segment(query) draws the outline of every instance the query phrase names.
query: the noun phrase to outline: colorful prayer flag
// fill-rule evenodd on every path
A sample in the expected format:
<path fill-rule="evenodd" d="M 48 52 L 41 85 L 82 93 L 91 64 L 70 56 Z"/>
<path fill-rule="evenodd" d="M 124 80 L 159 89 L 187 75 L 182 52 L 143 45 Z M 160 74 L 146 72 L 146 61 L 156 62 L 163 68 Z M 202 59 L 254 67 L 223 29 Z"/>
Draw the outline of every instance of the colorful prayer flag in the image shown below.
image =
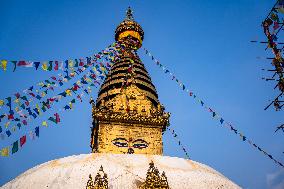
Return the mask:
<path fill-rule="evenodd" d="M 18 140 L 14 142 L 13 145 L 12 150 L 12 154 L 16 153 L 18 150 Z"/>
<path fill-rule="evenodd" d="M 8 157 L 9 155 L 9 147 L 4 147 L 6 148 L 2 148 L 1 151 L 1 156 Z"/>
<path fill-rule="evenodd" d="M 38 138 L 39 136 L 39 127 L 36 127 L 35 129 L 35 133 Z"/>
<path fill-rule="evenodd" d="M 7 65 L 8 61 L 6 60 L 1 60 L 1 67 L 2 67 L 5 72 L 7 68 Z"/>
<path fill-rule="evenodd" d="M 47 128 L 48 125 L 46 121 L 43 121 L 42 124 L 42 126 L 46 126 Z"/>
<path fill-rule="evenodd" d="M 6 134 L 9 138 L 11 136 L 11 132 L 12 131 L 8 130 L 7 129 Z"/>
<path fill-rule="evenodd" d="M 25 135 L 21 137 L 20 140 L 20 146 L 22 147 L 26 142 L 26 135 Z"/>

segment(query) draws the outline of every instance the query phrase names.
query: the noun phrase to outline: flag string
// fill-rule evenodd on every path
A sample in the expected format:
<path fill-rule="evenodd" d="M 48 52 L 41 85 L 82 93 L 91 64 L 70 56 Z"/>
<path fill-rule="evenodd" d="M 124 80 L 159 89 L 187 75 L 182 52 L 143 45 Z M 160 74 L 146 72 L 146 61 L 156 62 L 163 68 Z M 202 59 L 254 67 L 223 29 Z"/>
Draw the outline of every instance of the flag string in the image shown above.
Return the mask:
<path fill-rule="evenodd" d="M 75 93 L 81 85 L 86 84 L 89 82 L 93 81 L 95 83 L 99 83 L 99 81 L 103 79 L 105 74 L 107 69 L 107 72 L 112 64 L 112 63 L 106 66 L 100 62 L 100 66 L 98 66 L 99 64 L 95 65 L 92 70 L 91 70 L 79 80 L 72 85 L 72 87 L 65 90 L 63 92 L 56 95 L 50 98 L 49 98 L 45 101 L 40 102 L 40 107 L 37 103 L 33 108 L 23 106 L 21 111 L 18 107 L 16 113 L 20 114 L 20 118 L 15 118 L 14 116 L 14 112 L 10 109 L 7 121 L 5 124 L 6 130 L 8 127 L 11 123 L 11 121 L 13 121 L 17 122 L 17 126 L 13 126 L 11 130 L 9 130 L 9 129 L 5 132 L 8 137 L 10 137 L 12 133 L 11 131 L 15 131 L 18 126 L 19 130 L 20 129 L 22 125 L 27 125 L 27 122 L 28 118 L 37 118 L 38 115 L 41 115 L 41 111 L 45 112 L 46 110 L 50 108 L 53 102 L 58 102 L 62 97 L 71 96 L 72 94 L 71 92 Z M 23 110 L 28 111 L 29 116 L 26 116 L 23 111 Z M 2 129 L 0 125 L 0 133 L 1 133 L 3 129 Z M 3 119 L 5 116 L 0 117 Z M 3 114 L 6 115 L 8 114 Z"/>
<path fill-rule="evenodd" d="M 41 125 L 45 127 L 48 127 L 49 123 L 47 122 L 51 122 L 57 124 L 61 122 L 60 115 L 59 113 L 65 111 L 69 111 L 73 109 L 75 107 L 73 106 L 76 102 L 76 99 L 74 98 L 62 107 L 64 108 L 62 109 L 60 109 L 46 120 L 42 121 L 42 123 Z M 24 135 L 18 139 L 12 143 L 13 144 L 2 148 L 0 151 L 0 155 L 4 157 L 7 157 L 11 154 L 18 152 L 19 144 L 20 142 L 20 145 L 21 149 L 26 142 L 26 139 L 27 135 Z M 81 89 L 81 93 L 77 95 L 77 101 L 82 102 L 83 102 L 83 100 L 84 94 L 85 94 L 89 95 L 91 92 L 91 87 L 98 87 L 95 85 L 99 85 L 100 84 L 99 82 L 95 83 L 94 83 L 90 80 L 87 79 L 87 80 L 89 84 L 88 86 L 84 86 L 80 87 Z M 30 131 L 29 134 L 30 138 L 34 140 L 35 136 L 39 137 L 39 126 L 36 126 L 34 132 Z M 105 77 L 105 74 L 102 75 Z M 84 78 L 86 77 L 81 77 Z M 80 81 L 82 80 L 77 80 Z"/>
<path fill-rule="evenodd" d="M 181 145 L 181 148 L 185 154 L 186 158 L 189 159 L 190 159 L 189 155 L 186 149 L 182 143 L 181 142 L 181 141 L 175 131 L 176 130 L 170 129 L 172 128 L 167 128 L 170 132 L 174 138 L 177 142 L 180 147 Z"/>
<path fill-rule="evenodd" d="M 257 145 L 250 139 L 228 122 L 221 116 L 212 108 L 206 105 L 204 101 L 200 99 L 197 95 L 190 90 L 186 88 L 184 84 L 171 72 L 155 58 L 154 57 L 147 49 L 143 48 L 143 49 L 147 55 L 151 58 L 156 65 L 162 69 L 165 74 L 169 74 L 172 80 L 178 84 L 180 88 L 184 91 L 191 97 L 193 97 L 196 102 L 202 106 L 205 110 L 211 114 L 212 118 L 217 120 L 221 125 L 227 128 L 234 133 L 239 136 L 242 141 L 244 141 L 248 142 L 248 144 L 264 154 L 266 156 L 280 166 L 284 168 L 284 165 L 280 162 L 278 161 L 271 155 L 264 150 L 258 145 Z"/>
<path fill-rule="evenodd" d="M 84 67 L 85 63 L 85 58 L 76 58 L 74 59 L 67 59 L 63 61 L 56 60 L 42 61 L 36 61 L 18 60 L 16 61 L 12 60 L 0 59 L 0 68 L 5 72 L 10 64 L 12 64 L 13 68 L 13 71 L 14 73 L 17 67 L 34 68 L 36 69 L 37 71 L 41 64 L 41 69 L 44 71 L 56 71 L 65 70 L 73 71 L 74 67 L 80 68 Z M 107 47 L 109 49 L 111 49 L 117 45 L 117 41 Z M 99 55 L 102 54 L 104 54 L 106 51 L 103 50 Z M 86 57 L 87 59 L 91 57 Z"/>
<path fill-rule="evenodd" d="M 274 70 L 268 70 L 274 72 L 274 75 L 270 78 L 263 78 L 267 81 L 277 81 L 276 89 L 277 86 L 280 92 L 280 93 L 265 109 L 265 110 L 269 108 L 272 104 L 275 108 L 276 112 L 277 111 L 281 110 L 282 106 L 284 105 L 281 100 L 279 100 L 284 92 L 284 78 L 283 76 L 284 60 L 282 56 L 282 51 L 284 47 L 280 48 L 279 49 L 279 45 L 281 45 L 284 43 L 278 42 L 278 34 L 282 29 L 284 25 L 283 20 L 283 16 L 281 22 L 279 13 L 284 13 L 284 1 L 282 0 L 277 0 L 275 4 L 268 15 L 262 23 L 263 30 L 265 35 L 267 39 L 267 42 L 263 42 L 263 43 L 267 43 L 267 48 L 265 49 L 271 48 L 272 52 L 274 56 L 272 59 L 272 63 L 271 63 L 274 68 Z M 278 75 L 278 78 L 273 78 Z"/>

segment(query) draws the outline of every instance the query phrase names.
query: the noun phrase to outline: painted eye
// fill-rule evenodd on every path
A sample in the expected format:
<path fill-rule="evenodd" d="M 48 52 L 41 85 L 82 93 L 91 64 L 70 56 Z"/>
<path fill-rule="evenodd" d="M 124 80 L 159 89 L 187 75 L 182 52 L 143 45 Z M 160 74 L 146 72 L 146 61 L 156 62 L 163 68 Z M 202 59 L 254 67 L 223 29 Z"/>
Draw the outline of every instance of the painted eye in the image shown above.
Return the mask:
<path fill-rule="evenodd" d="M 117 138 L 113 140 L 112 143 L 118 147 L 128 147 L 128 141 L 124 138 Z"/>
<path fill-rule="evenodd" d="M 138 139 L 134 141 L 133 144 L 133 148 L 144 149 L 142 148 L 147 148 L 148 147 L 148 143 L 145 141 L 141 139 Z"/>

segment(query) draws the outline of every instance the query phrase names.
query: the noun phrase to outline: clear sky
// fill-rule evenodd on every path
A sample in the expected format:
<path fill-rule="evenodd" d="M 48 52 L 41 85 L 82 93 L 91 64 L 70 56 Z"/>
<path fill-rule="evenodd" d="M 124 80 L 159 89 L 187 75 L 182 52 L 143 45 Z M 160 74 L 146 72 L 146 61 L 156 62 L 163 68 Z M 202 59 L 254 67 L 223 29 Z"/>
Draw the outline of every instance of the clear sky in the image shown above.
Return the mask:
<path fill-rule="evenodd" d="M 274 133 L 275 127 L 283 122 L 283 112 L 276 112 L 272 109 L 263 110 L 269 100 L 277 94 L 273 90 L 274 84 L 263 81 L 261 77 L 268 75 L 262 68 L 270 68 L 269 61 L 255 57 L 265 57 L 271 53 L 265 51 L 265 46 L 260 44 L 250 44 L 250 40 L 264 40 L 261 23 L 273 5 L 274 0 L 239 0 L 233 1 L 221 0 L 155 1 L 132 1 L 122 0 L 102 1 L 86 0 L 82 1 L 62 0 L 36 0 L 14 1 L 0 0 L 0 59 L 27 60 L 48 60 L 74 58 L 90 55 L 103 49 L 114 41 L 114 29 L 124 18 L 126 8 L 130 5 L 134 11 L 134 17 L 143 27 L 145 34 L 144 46 L 179 78 L 211 107 L 257 144 L 279 160 L 284 162 L 284 133 Z M 186 94 L 166 75 L 140 50 L 140 56 L 150 74 L 159 94 L 159 99 L 171 114 L 171 128 L 175 130 L 186 147 L 192 159 L 210 166 L 217 170 L 244 188 L 284 188 L 284 169 L 278 166 L 227 129 L 220 126 L 216 120 L 190 97 Z M 61 125 L 51 125 L 47 128 L 41 128 L 40 138 L 34 141 L 28 141 L 24 148 L 8 158 L 0 157 L 0 186 L 38 164 L 54 159 L 76 154 L 89 153 L 91 117 L 91 107 L 88 102 L 88 96 L 83 103 L 76 103 L 74 111 L 61 113 Z M 0 99 L 4 98 L 58 73 L 38 71 L 31 69 L 19 69 L 14 73 L 10 70 L 5 73 L 0 72 Z M 183 153 L 169 132 L 164 133 L 164 154 L 168 156 L 184 157 Z M 8 139 L 0 141 L 0 148 L 10 144 L 24 133 L 40 124 L 42 117 Z M 95 99 L 98 91 L 94 90 L 92 95 Z M 64 105 L 59 103 L 56 108 Z"/>

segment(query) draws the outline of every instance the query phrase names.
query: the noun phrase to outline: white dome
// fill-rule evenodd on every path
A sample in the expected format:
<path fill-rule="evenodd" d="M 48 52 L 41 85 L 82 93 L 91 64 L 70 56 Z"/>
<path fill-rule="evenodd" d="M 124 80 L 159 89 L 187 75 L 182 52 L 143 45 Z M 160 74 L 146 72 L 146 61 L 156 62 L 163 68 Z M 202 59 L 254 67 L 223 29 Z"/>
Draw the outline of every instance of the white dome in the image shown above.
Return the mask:
<path fill-rule="evenodd" d="M 76 155 L 50 161 L 35 167 L 23 173 L 13 180 L 1 187 L 1 189 L 37 189 L 48 188 L 57 189 L 62 188 L 67 189 L 84 189 L 89 178 L 89 174 L 92 174 L 93 179 L 102 164 L 105 173 L 108 175 L 109 189 L 132 189 L 136 188 L 145 180 L 147 171 L 149 167 L 149 164 L 152 160 L 160 172 L 165 171 L 168 182 L 171 189 L 198 189 L 202 188 L 211 189 L 238 189 L 240 187 L 213 169 L 207 166 L 197 162 L 180 158 L 155 155 L 117 154 L 104 154 L 94 153 L 88 154 Z"/>

